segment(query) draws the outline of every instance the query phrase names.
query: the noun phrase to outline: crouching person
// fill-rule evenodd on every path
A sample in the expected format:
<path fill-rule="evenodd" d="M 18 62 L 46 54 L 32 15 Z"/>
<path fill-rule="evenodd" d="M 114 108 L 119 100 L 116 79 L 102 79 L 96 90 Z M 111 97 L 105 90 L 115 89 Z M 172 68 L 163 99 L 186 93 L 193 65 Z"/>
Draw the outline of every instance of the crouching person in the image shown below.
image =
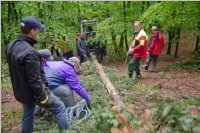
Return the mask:
<path fill-rule="evenodd" d="M 10 75 L 14 93 L 16 99 L 23 104 L 22 132 L 23 133 L 33 133 L 34 111 L 35 105 L 39 105 L 41 107 L 45 108 L 53 113 L 54 116 L 60 130 L 61 131 L 65 130 L 70 126 L 68 126 L 66 110 L 64 105 L 53 93 L 49 91 L 43 69 L 40 54 L 32 47 L 37 43 L 36 38 L 40 30 L 45 28 L 45 26 L 39 22 L 37 18 L 30 16 L 26 16 L 21 21 L 21 34 L 18 35 L 16 39 L 9 43 L 6 48 L 6 57 L 8 62 L 9 70 Z"/>
<path fill-rule="evenodd" d="M 76 73 L 78 70 L 80 66 L 80 61 L 77 57 L 73 57 L 69 58 L 69 62 L 68 60 L 55 61 L 51 61 L 51 54 L 49 50 L 47 49 L 43 49 L 38 52 L 40 53 L 42 57 L 43 65 L 45 71 L 45 75 L 47 79 L 48 83 L 48 86 L 51 91 L 63 101 L 66 107 L 70 107 L 74 105 L 74 98 L 73 91 L 75 91 L 75 92 L 89 103 L 90 101 L 90 96 L 86 90 L 82 87 L 79 81 L 78 77 Z"/>

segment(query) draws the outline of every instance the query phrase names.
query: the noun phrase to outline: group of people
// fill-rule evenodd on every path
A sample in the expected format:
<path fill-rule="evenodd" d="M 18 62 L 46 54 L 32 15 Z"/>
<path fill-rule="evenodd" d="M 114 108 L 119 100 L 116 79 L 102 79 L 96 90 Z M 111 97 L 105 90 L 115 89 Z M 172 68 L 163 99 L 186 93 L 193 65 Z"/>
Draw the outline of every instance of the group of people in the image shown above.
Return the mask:
<path fill-rule="evenodd" d="M 164 46 L 164 37 L 159 30 L 157 26 L 152 26 L 152 32 L 148 43 L 148 37 L 144 30 L 142 29 L 140 21 L 134 21 L 133 24 L 135 31 L 132 38 L 131 44 L 127 53 L 127 57 L 128 56 L 130 55 L 131 57 L 130 61 L 128 65 L 128 75 L 131 79 L 132 78 L 134 71 L 136 75 L 135 78 L 135 79 L 139 79 L 141 78 L 140 67 L 140 62 L 141 58 L 146 58 L 146 62 L 143 69 L 148 70 L 149 66 L 151 61 L 153 61 L 152 70 L 152 72 L 156 72 L 156 67 L 158 60 L 158 58 L 161 53 Z M 148 44 L 148 46 L 146 45 Z M 147 55 L 147 59 L 146 57 Z"/>
<path fill-rule="evenodd" d="M 52 36 L 51 41 L 51 45 L 52 45 L 50 49 L 51 49 L 51 54 L 56 58 L 54 59 L 58 59 L 58 60 L 63 58 L 68 59 L 71 57 L 73 57 L 74 54 L 73 53 L 72 43 L 70 39 L 66 39 L 66 36 L 64 35 L 60 38 L 62 39 L 56 39 L 55 36 Z"/>
<path fill-rule="evenodd" d="M 40 31 L 45 29 L 45 25 L 41 24 L 41 22 L 35 17 L 31 16 L 27 16 L 22 18 L 20 25 L 21 31 L 17 38 L 9 43 L 6 48 L 6 56 L 9 68 L 9 71 L 15 97 L 18 101 L 22 103 L 23 107 L 22 130 L 23 133 L 33 133 L 34 112 L 36 106 L 46 109 L 53 113 L 54 116 L 60 130 L 61 131 L 65 131 L 69 128 L 69 124 L 67 118 L 66 107 L 74 106 L 75 103 L 73 91 L 74 91 L 82 98 L 86 101 L 89 106 L 91 98 L 88 92 L 81 85 L 78 78 L 77 73 L 80 67 L 80 63 L 88 59 L 85 35 L 86 34 L 82 33 L 76 36 L 78 52 L 80 59 L 73 56 L 73 53 L 67 53 L 70 51 L 63 48 L 63 55 L 64 59 L 53 61 L 52 58 L 53 52 L 57 52 L 52 48 L 50 52 L 48 49 L 43 49 L 38 51 L 33 47 L 37 42 L 37 37 Z M 153 71 L 156 72 L 156 65 L 158 57 L 162 50 L 164 44 L 163 39 L 163 35 L 159 32 L 157 27 L 155 26 L 152 27 L 152 32 L 150 41 L 148 44 L 148 52 L 146 51 L 147 39 L 147 35 L 141 27 L 140 21 L 135 21 L 134 24 L 135 32 L 132 39 L 131 45 L 127 54 L 132 56 L 128 67 L 129 77 L 132 77 L 134 70 L 137 78 L 141 77 L 139 63 L 141 59 L 146 57 L 146 53 L 148 53 L 147 60 L 145 66 L 145 70 L 148 70 L 149 65 L 151 60 L 153 60 Z M 66 39 L 63 35 L 61 42 L 60 42 L 62 46 L 66 45 Z M 98 40 L 100 46 L 102 41 Z"/>
<path fill-rule="evenodd" d="M 32 133 L 33 131 L 34 113 L 36 105 L 52 112 L 54 116 L 59 128 L 62 132 L 66 131 L 69 127 L 68 116 L 67 117 L 66 107 L 70 107 L 75 104 L 73 92 L 74 91 L 89 104 L 91 99 L 86 89 L 82 87 L 79 81 L 76 73 L 80 66 L 80 60 L 76 57 L 70 57 L 67 61 L 67 59 L 52 61 L 52 57 L 51 52 L 47 49 L 43 49 L 38 51 L 33 47 L 37 42 L 37 37 L 40 31 L 45 29 L 45 25 L 41 24 L 41 22 L 35 17 L 31 16 L 27 16 L 22 18 L 20 25 L 21 31 L 17 38 L 9 43 L 6 48 L 6 56 L 9 68 L 9 71 L 15 97 L 18 101 L 22 103 L 23 107 L 22 129 L 22 133 Z"/>

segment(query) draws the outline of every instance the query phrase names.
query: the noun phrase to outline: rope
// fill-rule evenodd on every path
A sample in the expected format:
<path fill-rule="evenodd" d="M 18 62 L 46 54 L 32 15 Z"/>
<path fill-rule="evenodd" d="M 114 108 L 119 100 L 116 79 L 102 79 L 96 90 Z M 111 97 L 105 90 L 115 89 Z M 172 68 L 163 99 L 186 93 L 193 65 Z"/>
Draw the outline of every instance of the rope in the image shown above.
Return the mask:
<path fill-rule="evenodd" d="M 78 119 L 82 121 L 85 120 L 90 117 L 92 113 L 91 112 L 87 105 L 87 103 L 83 98 L 80 102 L 75 105 L 71 107 L 66 108 L 66 110 L 68 118 L 67 118 L 69 123 L 70 123 L 75 120 Z"/>

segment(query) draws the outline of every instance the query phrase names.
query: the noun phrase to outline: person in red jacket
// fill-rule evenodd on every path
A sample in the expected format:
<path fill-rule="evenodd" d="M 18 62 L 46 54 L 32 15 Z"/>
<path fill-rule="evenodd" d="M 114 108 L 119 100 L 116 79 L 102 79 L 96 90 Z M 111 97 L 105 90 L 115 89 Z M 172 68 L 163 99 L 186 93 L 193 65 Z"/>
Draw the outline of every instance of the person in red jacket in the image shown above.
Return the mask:
<path fill-rule="evenodd" d="M 136 72 L 136 79 L 141 78 L 140 70 L 140 66 L 139 61 L 140 63 L 141 58 L 146 58 L 146 48 L 147 38 L 148 38 L 146 34 L 142 28 L 141 27 L 141 22 L 139 21 L 134 21 L 133 25 L 135 30 L 129 50 L 127 53 L 127 55 L 131 55 L 132 57 L 129 63 L 128 68 L 128 74 L 131 79 L 134 71 Z"/>
<path fill-rule="evenodd" d="M 145 68 L 144 66 L 145 70 L 148 70 L 149 65 L 151 61 L 152 60 L 153 60 L 152 71 L 155 72 L 156 72 L 156 67 L 158 60 L 159 55 L 162 53 L 162 50 L 164 46 L 164 37 L 159 31 L 157 27 L 158 26 L 152 26 L 152 32 L 148 48 L 148 54 L 145 66 Z"/>

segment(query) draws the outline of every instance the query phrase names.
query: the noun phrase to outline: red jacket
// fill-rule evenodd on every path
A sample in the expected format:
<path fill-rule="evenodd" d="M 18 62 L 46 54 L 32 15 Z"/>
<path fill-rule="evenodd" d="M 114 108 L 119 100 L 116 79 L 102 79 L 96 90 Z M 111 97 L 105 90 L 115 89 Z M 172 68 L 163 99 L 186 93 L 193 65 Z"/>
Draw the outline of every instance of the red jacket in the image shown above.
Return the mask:
<path fill-rule="evenodd" d="M 133 36 L 132 40 L 131 47 L 134 51 L 132 55 L 134 56 L 132 57 L 141 58 L 145 58 L 146 56 L 146 52 L 147 38 L 148 38 L 146 34 L 143 29 L 135 36 Z M 136 43 L 134 42 L 138 42 L 138 44 Z"/>
<path fill-rule="evenodd" d="M 158 38 L 157 38 L 153 36 L 152 37 L 152 41 L 149 48 L 148 47 L 148 52 L 153 55 L 160 55 L 164 46 L 164 37 L 159 31 L 158 36 Z"/>

